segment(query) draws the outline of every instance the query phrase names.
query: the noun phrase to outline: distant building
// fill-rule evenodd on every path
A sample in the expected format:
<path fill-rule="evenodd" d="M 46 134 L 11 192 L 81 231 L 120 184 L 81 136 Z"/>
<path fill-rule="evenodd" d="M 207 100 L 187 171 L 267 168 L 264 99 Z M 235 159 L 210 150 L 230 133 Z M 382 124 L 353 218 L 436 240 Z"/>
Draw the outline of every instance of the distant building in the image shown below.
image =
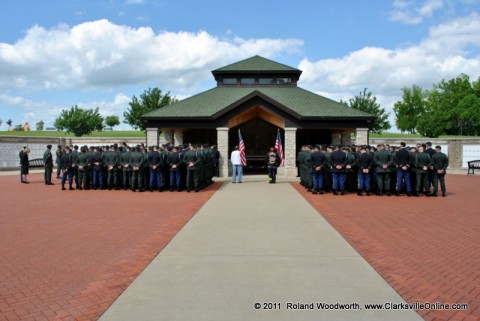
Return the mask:
<path fill-rule="evenodd" d="M 223 177 L 228 175 L 228 157 L 234 146 L 238 144 L 238 128 L 242 133 L 246 147 L 247 162 L 262 161 L 269 147 L 273 147 L 278 128 L 280 129 L 284 145 L 285 165 L 282 175 L 292 176 L 296 174 L 295 159 L 297 152 L 303 144 L 350 144 L 351 133 L 356 132 L 356 144 L 368 144 L 368 127 L 374 116 L 348 107 L 340 103 L 296 86 L 302 71 L 259 56 L 255 56 L 211 71 L 217 83 L 216 87 L 181 101 L 146 114 L 141 117 L 147 127 L 147 144 L 172 143 L 176 145 L 187 143 L 207 143 L 217 145 L 222 156 L 220 173 Z M 159 131 L 164 133 L 160 142 Z"/>

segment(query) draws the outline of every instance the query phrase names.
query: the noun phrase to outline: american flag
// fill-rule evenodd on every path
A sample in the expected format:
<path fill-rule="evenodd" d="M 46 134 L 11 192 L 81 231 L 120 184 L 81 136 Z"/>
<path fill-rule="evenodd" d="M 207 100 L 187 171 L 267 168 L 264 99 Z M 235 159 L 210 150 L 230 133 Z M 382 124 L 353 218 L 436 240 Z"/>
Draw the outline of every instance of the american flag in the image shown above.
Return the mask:
<path fill-rule="evenodd" d="M 246 166 L 247 162 L 246 161 L 245 150 L 245 146 L 243 138 L 241 134 L 240 130 L 240 128 L 238 132 L 239 138 L 239 150 L 240 154 L 241 162 L 243 166 Z"/>
<path fill-rule="evenodd" d="M 276 150 L 278 155 L 279 155 L 281 162 L 280 166 L 283 166 L 284 164 L 284 159 L 283 148 L 282 144 L 281 135 L 279 129 L 278 129 L 276 138 L 275 147 Z"/>

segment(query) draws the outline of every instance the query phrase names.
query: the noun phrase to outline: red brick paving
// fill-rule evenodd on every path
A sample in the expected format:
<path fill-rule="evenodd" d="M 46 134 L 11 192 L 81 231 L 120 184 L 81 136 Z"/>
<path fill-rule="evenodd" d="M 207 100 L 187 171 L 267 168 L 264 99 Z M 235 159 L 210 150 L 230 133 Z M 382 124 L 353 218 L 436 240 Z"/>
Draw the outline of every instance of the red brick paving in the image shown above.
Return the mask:
<path fill-rule="evenodd" d="M 376 270 L 407 302 L 469 303 L 469 309 L 465 311 L 423 310 L 417 311 L 425 320 L 434 321 L 476 321 L 480 320 L 480 209 L 479 194 L 480 176 L 448 175 L 446 179 L 447 187 L 447 197 L 425 197 L 367 196 L 359 197 L 355 194 L 348 194 L 343 196 L 330 194 L 316 195 L 309 194 L 298 182 L 293 185 L 328 221 Z"/>
<path fill-rule="evenodd" d="M 18 175 L 0 177 L 0 321 L 31 320 L 96 320 L 166 245 L 222 184 L 217 183 L 198 193 L 175 192 L 135 193 L 128 191 L 61 191 L 58 183 L 53 186 L 44 186 L 41 174 L 29 175 L 30 184 L 20 184 Z"/>

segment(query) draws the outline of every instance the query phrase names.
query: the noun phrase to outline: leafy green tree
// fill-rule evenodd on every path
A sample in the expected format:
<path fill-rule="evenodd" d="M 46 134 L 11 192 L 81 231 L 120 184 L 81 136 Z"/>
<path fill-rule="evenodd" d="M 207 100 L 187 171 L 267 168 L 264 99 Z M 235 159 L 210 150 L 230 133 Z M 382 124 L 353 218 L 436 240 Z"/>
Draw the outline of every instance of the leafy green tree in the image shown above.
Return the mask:
<path fill-rule="evenodd" d="M 112 116 L 106 116 L 105 118 L 105 122 L 106 126 L 111 127 L 113 127 L 119 125 L 120 123 L 119 117 L 114 115 L 110 115 Z"/>
<path fill-rule="evenodd" d="M 402 88 L 403 95 L 402 96 L 402 101 L 397 101 L 394 105 L 393 110 L 395 114 L 396 118 L 396 125 L 399 130 L 408 132 L 411 134 L 415 134 L 415 130 L 419 119 L 425 112 L 427 102 L 426 98 L 427 92 L 417 85 L 413 85 L 411 89 L 406 87 Z"/>
<path fill-rule="evenodd" d="M 370 114 L 376 116 L 369 128 L 371 132 L 376 133 L 380 133 L 391 128 L 388 118 L 389 114 L 385 110 L 384 108 L 381 108 L 380 104 L 376 102 L 376 97 L 370 92 L 367 93 L 366 87 L 363 92 L 361 92 L 355 97 L 350 99 L 348 104 L 350 107 Z"/>
<path fill-rule="evenodd" d="M 8 126 L 9 131 L 12 126 L 13 122 L 11 119 L 10 120 L 9 118 L 6 122 L 6 123 Z"/>
<path fill-rule="evenodd" d="M 53 125 L 57 130 L 58 131 L 63 131 L 65 128 L 64 127 L 61 119 L 57 118 L 57 120 L 56 118 Z"/>
<path fill-rule="evenodd" d="M 61 115 L 55 121 L 55 126 L 58 130 L 59 127 L 66 129 L 67 133 L 72 132 L 76 137 L 80 137 L 89 134 L 95 130 L 100 131 L 103 129 L 103 122 L 104 120 L 99 113 L 99 109 L 98 106 L 95 110 L 91 109 L 83 109 L 76 106 L 72 106 L 70 110 L 62 110 Z"/>
<path fill-rule="evenodd" d="M 44 129 L 44 124 L 43 120 L 40 120 L 40 121 L 36 123 L 36 130 L 39 131 L 43 131 Z"/>
<path fill-rule="evenodd" d="M 123 115 L 125 119 L 124 123 L 131 125 L 134 129 L 138 129 L 145 130 L 145 126 L 139 117 L 155 110 L 174 103 L 178 101 L 176 98 L 171 96 L 169 92 L 162 94 L 162 91 L 158 88 L 149 89 L 145 91 L 140 95 L 140 99 L 133 95 L 132 101 L 129 103 L 130 107 Z"/>

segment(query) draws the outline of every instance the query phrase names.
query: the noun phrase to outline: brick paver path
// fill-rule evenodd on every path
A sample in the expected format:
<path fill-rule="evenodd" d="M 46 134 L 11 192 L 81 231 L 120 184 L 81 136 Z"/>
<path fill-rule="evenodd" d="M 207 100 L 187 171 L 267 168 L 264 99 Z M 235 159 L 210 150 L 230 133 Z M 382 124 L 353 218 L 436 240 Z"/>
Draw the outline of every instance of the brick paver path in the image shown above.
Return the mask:
<path fill-rule="evenodd" d="M 175 192 L 135 193 L 128 191 L 61 191 L 58 182 L 53 186 L 44 186 L 41 174 L 28 175 L 32 184 L 20 184 L 18 175 L 0 177 L 0 320 L 96 320 L 212 195 L 221 183 L 217 183 L 198 193 Z"/>
<path fill-rule="evenodd" d="M 437 321 L 444 320 L 467 321 L 480 320 L 480 211 L 480 176 L 447 175 L 447 197 L 426 197 L 366 196 L 360 197 L 355 194 L 348 194 L 343 196 L 330 194 L 316 195 L 309 193 L 298 183 L 293 184 L 296 188 L 386 280 L 407 302 L 469 303 L 468 311 L 422 310 L 418 312 L 427 320 Z"/>

